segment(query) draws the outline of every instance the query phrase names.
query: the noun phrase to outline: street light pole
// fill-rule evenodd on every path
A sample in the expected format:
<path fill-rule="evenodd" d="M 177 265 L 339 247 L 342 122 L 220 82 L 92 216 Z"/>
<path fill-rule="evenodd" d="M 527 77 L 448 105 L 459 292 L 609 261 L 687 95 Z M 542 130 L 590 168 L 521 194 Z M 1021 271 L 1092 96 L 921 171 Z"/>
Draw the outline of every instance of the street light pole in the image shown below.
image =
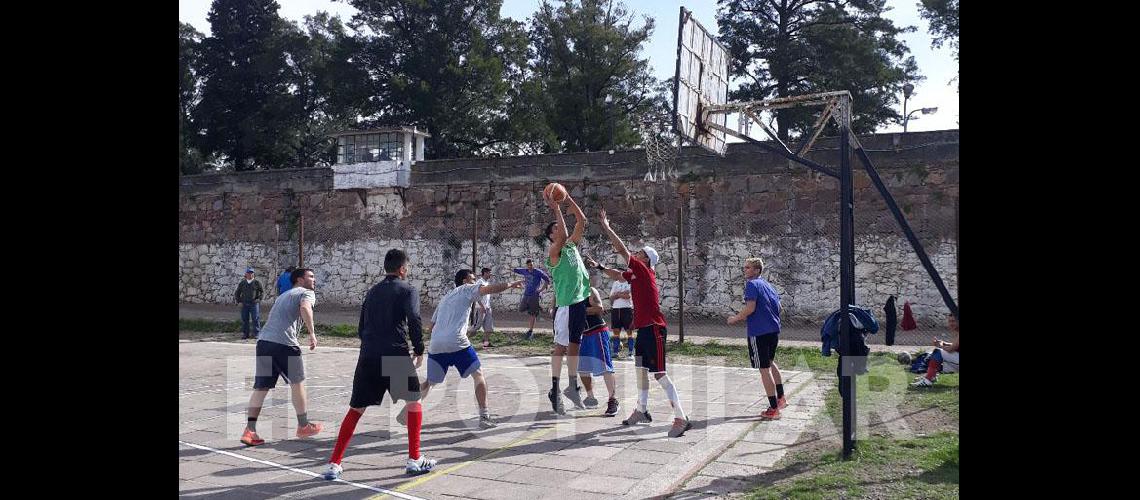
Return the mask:
<path fill-rule="evenodd" d="M 610 136 L 609 140 L 610 150 L 615 149 L 614 142 L 614 119 L 615 119 L 613 111 L 613 98 L 612 94 L 607 94 L 605 98 L 605 102 L 607 113 L 609 120 Z"/>
<path fill-rule="evenodd" d="M 904 119 L 904 133 L 908 132 L 907 131 L 907 123 L 909 119 L 909 116 L 907 112 L 907 102 L 909 98 L 912 94 L 914 89 L 914 85 L 910 83 L 906 83 L 903 88 L 904 98 L 904 107 L 903 111 Z"/>
<path fill-rule="evenodd" d="M 936 106 L 931 108 L 923 108 L 914 110 L 907 114 L 904 119 L 904 134 L 906 131 L 908 122 L 913 114 L 920 112 L 925 115 L 926 114 L 933 114 L 937 112 L 938 108 Z"/>

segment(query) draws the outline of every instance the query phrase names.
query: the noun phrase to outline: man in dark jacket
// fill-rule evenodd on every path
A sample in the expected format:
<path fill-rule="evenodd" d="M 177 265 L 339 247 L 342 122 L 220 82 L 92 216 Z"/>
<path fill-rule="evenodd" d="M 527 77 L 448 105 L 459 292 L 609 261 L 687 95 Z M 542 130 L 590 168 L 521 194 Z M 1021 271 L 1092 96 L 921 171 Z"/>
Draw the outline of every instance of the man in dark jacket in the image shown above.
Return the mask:
<path fill-rule="evenodd" d="M 897 317 L 896 298 L 894 295 L 890 295 L 884 307 L 884 311 L 886 320 L 885 328 L 886 327 L 885 337 L 886 345 L 890 346 L 895 344 L 895 336 L 897 324 Z"/>
<path fill-rule="evenodd" d="M 242 331 L 242 339 L 250 339 L 250 323 L 252 319 L 253 338 L 258 336 L 260 329 L 259 304 L 263 296 L 263 288 L 260 282 L 254 278 L 254 269 L 251 267 L 246 269 L 244 279 L 239 283 L 234 295 L 235 301 L 241 305 Z"/>
<path fill-rule="evenodd" d="M 341 462 L 358 421 L 368 406 L 380 406 L 386 393 L 395 401 L 399 399 L 407 401 L 408 456 L 405 472 L 410 476 L 431 472 L 438 461 L 420 455 L 420 434 L 423 415 L 419 380 L 415 369 L 422 365 L 425 348 L 423 341 L 418 292 L 405 280 L 410 264 L 406 253 L 398 249 L 390 249 L 384 259 L 385 278 L 369 290 L 362 305 L 358 332 L 361 342 L 348 411 L 341 425 L 324 479 L 333 480 L 339 478 L 343 470 Z M 409 356 L 409 339 L 414 358 Z"/>

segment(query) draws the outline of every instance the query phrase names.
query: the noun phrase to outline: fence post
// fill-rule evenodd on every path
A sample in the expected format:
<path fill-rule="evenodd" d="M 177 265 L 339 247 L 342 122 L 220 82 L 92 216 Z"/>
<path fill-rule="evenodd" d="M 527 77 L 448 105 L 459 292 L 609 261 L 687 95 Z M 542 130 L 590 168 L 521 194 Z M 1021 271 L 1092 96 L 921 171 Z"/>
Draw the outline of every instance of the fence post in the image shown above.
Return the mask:
<path fill-rule="evenodd" d="M 678 221 L 677 227 L 678 243 L 677 253 L 678 257 L 677 263 L 678 281 L 679 313 L 678 321 L 679 343 L 684 343 L 684 333 L 685 311 L 684 307 L 685 291 L 685 283 L 684 278 L 685 274 L 684 227 L 684 210 L 686 195 L 679 192 Z"/>
<path fill-rule="evenodd" d="M 298 267 L 304 267 L 304 253 L 303 249 L 304 241 L 304 218 L 303 214 L 299 216 L 299 231 L 298 254 Z"/>

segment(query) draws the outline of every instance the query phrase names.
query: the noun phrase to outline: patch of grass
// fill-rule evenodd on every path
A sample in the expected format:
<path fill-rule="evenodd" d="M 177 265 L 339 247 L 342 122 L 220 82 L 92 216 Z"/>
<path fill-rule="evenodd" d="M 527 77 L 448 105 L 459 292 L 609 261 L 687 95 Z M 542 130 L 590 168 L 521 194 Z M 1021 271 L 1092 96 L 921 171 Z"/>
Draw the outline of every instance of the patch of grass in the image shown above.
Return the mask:
<path fill-rule="evenodd" d="M 187 319 L 179 318 L 179 331 L 208 332 L 241 332 L 241 321 L 221 321 L 198 319 Z"/>
<path fill-rule="evenodd" d="M 222 321 L 202 319 L 189 319 L 179 318 L 179 331 L 218 333 L 233 333 L 241 331 L 241 321 Z M 357 326 L 348 324 L 331 325 L 318 323 L 316 327 L 316 333 L 320 336 L 347 337 L 357 337 Z"/>
<path fill-rule="evenodd" d="M 867 373 L 856 378 L 856 399 L 861 416 L 882 420 L 886 415 L 896 419 L 898 415 L 921 413 L 930 417 L 928 410 L 939 412 L 930 435 L 905 439 L 883 434 L 885 426 L 873 424 L 870 435 L 859 439 L 851 460 L 841 461 L 839 451 L 822 455 L 817 451 L 792 454 L 780 463 L 780 469 L 804 471 L 772 484 L 766 484 L 749 492 L 749 498 L 835 498 L 863 496 L 901 498 L 957 498 L 959 477 L 959 434 L 955 431 L 947 431 L 937 422 L 957 424 L 959 374 L 941 374 L 934 387 L 914 388 L 909 385 L 916 375 L 909 372 L 887 352 L 870 356 Z M 841 399 L 834 385 L 825 389 L 825 416 L 838 432 L 842 425 Z M 917 432 L 929 432 L 932 428 L 915 428 Z"/>
<path fill-rule="evenodd" d="M 847 498 L 868 495 L 873 488 L 877 496 L 887 496 L 895 498 L 959 498 L 959 437 L 957 433 L 941 432 L 934 435 L 902 440 L 885 437 L 872 437 L 860 441 L 850 460 L 841 461 L 839 452 L 830 453 L 813 460 L 815 466 L 806 474 L 787 482 L 763 486 L 750 492 L 748 498 L 754 499 L 785 498 Z"/>
<path fill-rule="evenodd" d="M 358 325 L 342 324 L 330 325 L 317 323 L 316 328 L 316 332 L 319 336 L 324 335 L 336 337 L 353 338 L 358 337 Z"/>

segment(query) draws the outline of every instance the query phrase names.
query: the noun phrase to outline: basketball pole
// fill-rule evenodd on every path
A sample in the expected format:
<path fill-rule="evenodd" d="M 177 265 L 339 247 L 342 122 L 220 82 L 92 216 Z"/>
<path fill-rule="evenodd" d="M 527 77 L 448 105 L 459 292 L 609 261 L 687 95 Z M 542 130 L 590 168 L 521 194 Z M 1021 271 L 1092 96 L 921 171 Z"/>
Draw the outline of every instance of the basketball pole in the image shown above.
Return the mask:
<path fill-rule="evenodd" d="M 840 328 L 840 379 L 841 383 L 843 439 L 842 457 L 849 460 L 856 444 L 855 434 L 856 410 L 856 371 L 853 365 L 853 359 L 865 353 L 852 353 L 851 329 L 849 306 L 855 303 L 854 278 L 854 232 L 853 209 L 853 181 L 850 145 L 850 118 L 851 102 L 849 97 L 844 97 L 838 102 L 836 117 L 839 121 L 840 187 L 840 279 L 841 311 L 839 324 Z"/>

